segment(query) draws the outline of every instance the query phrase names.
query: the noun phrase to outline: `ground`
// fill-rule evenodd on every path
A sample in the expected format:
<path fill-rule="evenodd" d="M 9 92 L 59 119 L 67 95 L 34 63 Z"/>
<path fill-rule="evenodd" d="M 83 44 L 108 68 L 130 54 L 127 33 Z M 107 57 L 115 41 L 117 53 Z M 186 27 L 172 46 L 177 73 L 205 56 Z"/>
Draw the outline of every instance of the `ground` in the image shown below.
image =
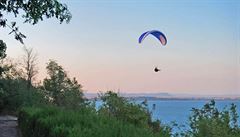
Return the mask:
<path fill-rule="evenodd" d="M 18 132 L 18 125 L 17 118 L 13 116 L 9 116 L 7 115 L 5 116 L 0 116 L 0 137 L 19 137 Z"/>

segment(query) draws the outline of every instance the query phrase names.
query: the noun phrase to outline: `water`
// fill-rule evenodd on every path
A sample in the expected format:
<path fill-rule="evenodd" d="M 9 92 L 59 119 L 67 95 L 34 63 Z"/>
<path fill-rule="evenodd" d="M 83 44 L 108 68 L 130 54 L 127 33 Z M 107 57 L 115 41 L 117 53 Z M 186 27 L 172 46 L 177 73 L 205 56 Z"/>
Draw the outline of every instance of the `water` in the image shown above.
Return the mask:
<path fill-rule="evenodd" d="M 193 108 L 202 108 L 204 104 L 211 102 L 208 100 L 148 100 L 147 102 L 149 110 L 153 112 L 152 114 L 152 118 L 155 120 L 157 119 L 161 120 L 161 122 L 165 124 L 169 124 L 174 121 L 178 124 L 181 125 L 187 125 L 189 116 L 190 116 L 192 107 Z M 227 106 L 229 107 L 231 103 L 233 103 L 237 105 L 237 111 L 239 116 L 240 114 L 240 100 L 216 100 L 216 105 L 218 109 L 223 110 L 224 107 Z M 97 102 L 96 103 L 96 108 L 98 108 L 100 107 L 102 103 L 99 101 Z M 155 110 L 152 111 L 152 107 L 154 103 L 155 105 L 156 103 Z M 144 101 L 142 100 L 137 100 L 136 103 L 140 103 Z M 240 117 L 239 119 L 239 125 L 240 123 Z"/>
<path fill-rule="evenodd" d="M 204 100 L 149 100 L 148 103 L 148 107 L 150 110 L 151 112 L 153 104 L 156 104 L 155 110 L 152 111 L 152 118 L 155 119 L 160 119 L 163 123 L 168 124 L 174 121 L 179 124 L 186 124 L 191 113 L 191 109 L 194 108 L 202 108 L 204 104 L 208 103 L 210 101 Z M 229 107 L 231 103 L 233 103 L 237 105 L 237 111 L 240 116 L 240 100 L 217 100 L 216 103 L 216 107 L 221 110 L 223 110 L 224 107 L 227 106 Z"/>

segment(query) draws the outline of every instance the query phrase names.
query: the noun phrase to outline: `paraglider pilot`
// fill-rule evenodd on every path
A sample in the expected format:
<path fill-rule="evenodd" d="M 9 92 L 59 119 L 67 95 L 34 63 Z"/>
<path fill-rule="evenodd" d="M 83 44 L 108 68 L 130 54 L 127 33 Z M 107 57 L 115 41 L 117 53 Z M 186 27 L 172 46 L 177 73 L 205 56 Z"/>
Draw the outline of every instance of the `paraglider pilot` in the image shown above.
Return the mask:
<path fill-rule="evenodd" d="M 156 66 L 154 69 L 155 72 L 159 72 L 160 70 L 160 68 L 159 70 Z"/>

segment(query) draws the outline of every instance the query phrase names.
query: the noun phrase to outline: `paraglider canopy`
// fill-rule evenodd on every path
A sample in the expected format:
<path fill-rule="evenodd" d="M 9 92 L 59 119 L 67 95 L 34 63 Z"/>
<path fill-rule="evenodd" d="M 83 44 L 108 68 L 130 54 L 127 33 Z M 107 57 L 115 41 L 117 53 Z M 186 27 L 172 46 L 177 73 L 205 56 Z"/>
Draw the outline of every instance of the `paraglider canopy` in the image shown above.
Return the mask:
<path fill-rule="evenodd" d="M 160 41 L 163 46 L 165 46 L 167 44 L 167 40 L 165 35 L 161 32 L 157 30 L 153 30 L 145 32 L 139 37 L 138 43 L 139 42 L 140 45 L 144 39 L 150 34 L 154 36 Z"/>
<path fill-rule="evenodd" d="M 161 32 L 157 30 L 153 30 L 145 32 L 139 37 L 138 41 L 140 45 L 144 39 L 150 34 L 152 35 L 159 40 L 162 45 L 165 46 L 167 43 L 167 39 L 165 35 Z M 154 72 L 157 72 L 162 71 L 157 67 L 155 67 L 154 70 Z"/>

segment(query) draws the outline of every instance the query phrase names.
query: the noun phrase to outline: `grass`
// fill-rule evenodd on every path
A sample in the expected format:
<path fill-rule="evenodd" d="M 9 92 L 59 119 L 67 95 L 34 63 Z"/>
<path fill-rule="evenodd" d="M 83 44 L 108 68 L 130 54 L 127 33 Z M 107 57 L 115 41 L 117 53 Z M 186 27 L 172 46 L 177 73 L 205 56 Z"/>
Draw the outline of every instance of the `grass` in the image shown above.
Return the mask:
<path fill-rule="evenodd" d="M 19 125 L 21 129 L 22 133 L 24 137 L 154 137 L 159 135 L 154 134 L 150 129 L 141 127 L 115 119 L 115 118 L 102 115 L 96 113 L 95 111 L 88 108 L 84 108 L 79 110 L 68 110 L 60 108 L 54 107 L 44 107 L 40 108 L 28 107 L 29 108 L 24 108 L 20 110 L 19 115 Z"/>

